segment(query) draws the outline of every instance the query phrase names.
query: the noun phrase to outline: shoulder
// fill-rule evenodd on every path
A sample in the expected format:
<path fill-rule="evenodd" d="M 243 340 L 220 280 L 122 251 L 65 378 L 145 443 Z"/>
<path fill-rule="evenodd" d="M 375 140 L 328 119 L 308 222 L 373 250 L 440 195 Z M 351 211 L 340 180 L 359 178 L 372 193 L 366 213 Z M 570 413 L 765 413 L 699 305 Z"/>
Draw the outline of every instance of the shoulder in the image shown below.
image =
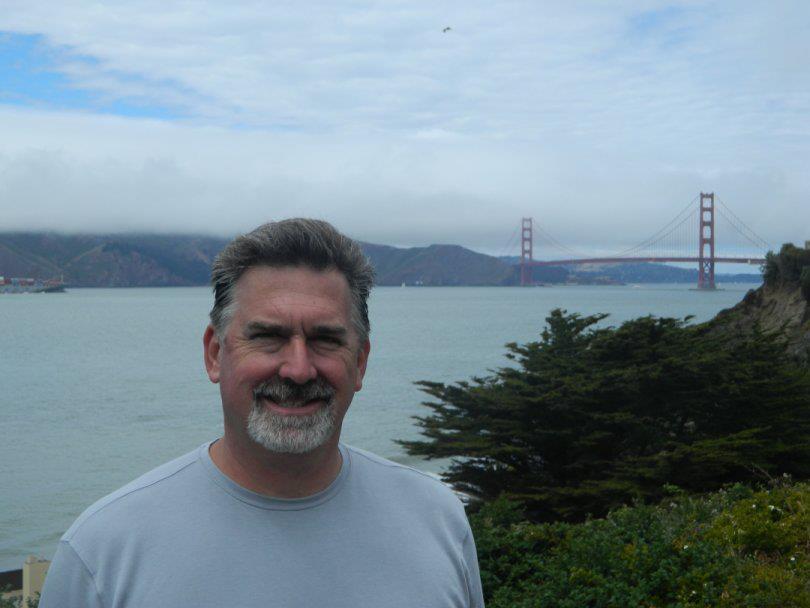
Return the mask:
<path fill-rule="evenodd" d="M 436 477 L 408 466 L 388 460 L 361 449 L 346 446 L 351 463 L 350 495 L 354 501 L 348 511 L 358 513 L 372 528 L 391 531 L 393 527 L 406 533 L 402 546 L 415 542 L 425 550 L 428 546 L 439 547 L 441 551 L 460 557 L 471 538 L 471 532 L 462 501 L 452 489 Z"/>
<path fill-rule="evenodd" d="M 144 474 L 115 491 L 95 502 L 80 515 L 62 537 L 62 541 L 75 542 L 78 537 L 92 537 L 95 531 L 102 531 L 108 534 L 114 532 L 117 523 L 124 525 L 149 516 L 150 504 L 158 508 L 167 499 L 171 500 L 176 494 L 183 492 L 183 486 L 188 486 L 192 470 L 199 460 L 199 452 L 206 446 L 202 446 Z"/>
<path fill-rule="evenodd" d="M 452 512 L 463 514 L 463 505 L 458 495 L 438 477 L 403 464 L 397 463 L 353 446 L 346 446 L 353 471 L 361 480 L 374 485 L 376 490 L 392 492 L 403 498 L 407 502 L 413 501 L 422 502 L 427 500 L 433 508 L 442 507 Z"/>
<path fill-rule="evenodd" d="M 420 483 L 425 483 L 439 487 L 448 487 L 437 477 L 409 466 L 387 459 L 366 450 L 349 445 L 343 444 L 352 459 L 353 466 L 356 464 L 360 467 L 370 468 L 382 472 L 382 471 L 415 479 L 420 480 Z"/>

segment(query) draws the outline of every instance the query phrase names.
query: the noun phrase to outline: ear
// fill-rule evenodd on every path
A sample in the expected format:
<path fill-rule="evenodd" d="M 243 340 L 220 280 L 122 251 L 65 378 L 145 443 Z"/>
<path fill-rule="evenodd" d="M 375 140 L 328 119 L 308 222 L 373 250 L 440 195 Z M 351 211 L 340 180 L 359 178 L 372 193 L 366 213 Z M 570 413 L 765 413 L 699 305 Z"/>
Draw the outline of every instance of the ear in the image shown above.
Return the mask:
<path fill-rule="evenodd" d="M 220 348 L 220 342 L 215 330 L 211 325 L 208 325 L 203 336 L 204 350 L 204 360 L 207 373 L 210 380 L 214 383 L 218 383 L 220 376 L 220 364 L 219 360 Z"/>
<path fill-rule="evenodd" d="M 366 370 L 370 348 L 370 341 L 366 340 L 363 344 L 361 344 L 357 354 L 357 373 L 355 385 L 355 392 L 359 391 L 362 387 L 362 383 Z"/>

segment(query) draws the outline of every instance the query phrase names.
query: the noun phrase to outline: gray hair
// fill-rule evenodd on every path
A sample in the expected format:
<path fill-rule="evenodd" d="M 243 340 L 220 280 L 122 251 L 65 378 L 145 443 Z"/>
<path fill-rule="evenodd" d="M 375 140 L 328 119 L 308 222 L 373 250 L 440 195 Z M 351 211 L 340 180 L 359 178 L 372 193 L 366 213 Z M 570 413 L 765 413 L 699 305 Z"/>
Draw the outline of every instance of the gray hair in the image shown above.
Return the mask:
<path fill-rule="evenodd" d="M 334 269 L 342 273 L 348 282 L 351 302 L 351 321 L 362 344 L 368 339 L 370 328 L 367 303 L 374 278 L 373 268 L 357 242 L 340 233 L 329 223 L 321 220 L 294 218 L 264 224 L 246 234 L 237 237 L 218 254 L 212 266 L 211 278 L 214 294 L 214 304 L 210 314 L 211 323 L 218 335 L 222 335 L 233 315 L 235 306 L 235 286 L 238 280 L 249 268 L 262 266 L 277 267 L 303 266 L 322 271 Z"/>

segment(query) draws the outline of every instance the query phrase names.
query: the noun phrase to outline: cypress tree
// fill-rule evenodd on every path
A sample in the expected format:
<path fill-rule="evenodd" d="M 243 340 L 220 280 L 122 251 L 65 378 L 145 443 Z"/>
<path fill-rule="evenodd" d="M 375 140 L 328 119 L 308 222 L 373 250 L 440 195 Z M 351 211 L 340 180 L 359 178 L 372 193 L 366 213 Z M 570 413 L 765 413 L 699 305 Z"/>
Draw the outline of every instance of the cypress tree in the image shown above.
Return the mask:
<path fill-rule="evenodd" d="M 629 321 L 616 328 L 597 328 L 606 315 L 582 316 L 555 309 L 550 315 L 539 341 L 506 345 L 514 366 L 497 370 L 493 375 L 451 384 L 422 381 L 417 384 L 434 399 L 425 404 L 433 413 L 416 419 L 426 440 L 401 442 L 410 453 L 433 458 L 455 457 L 444 477 L 460 490 L 488 501 L 502 494 L 524 503 L 532 520 L 580 520 L 590 515 L 599 516 L 631 500 L 658 500 L 668 483 L 689 491 L 708 491 L 727 483 L 788 474 L 800 479 L 810 478 L 810 373 L 787 356 L 778 335 L 755 332 L 752 336 L 732 341 L 708 332 L 706 327 L 688 325 L 688 319 L 645 317 Z"/>

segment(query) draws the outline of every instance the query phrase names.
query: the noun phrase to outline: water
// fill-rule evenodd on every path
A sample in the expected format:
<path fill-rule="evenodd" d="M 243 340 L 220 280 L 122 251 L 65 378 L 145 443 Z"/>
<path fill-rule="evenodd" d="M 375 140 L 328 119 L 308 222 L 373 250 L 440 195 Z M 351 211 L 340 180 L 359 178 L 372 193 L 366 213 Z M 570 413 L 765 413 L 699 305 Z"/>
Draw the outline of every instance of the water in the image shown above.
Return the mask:
<path fill-rule="evenodd" d="M 0 571 L 19 568 L 27 553 L 50 558 L 62 533 L 86 506 L 134 477 L 217 436 L 222 428 L 218 389 L 208 381 L 203 368 L 201 339 L 212 297 L 207 288 L 166 288 L 162 289 L 72 289 L 64 294 L 25 294 L 0 296 L 0 419 L 2 426 L 0 485 Z M 437 472 L 443 463 L 409 458 L 393 440 L 419 437 L 411 416 L 428 413 L 419 403 L 426 397 L 412 385 L 415 380 L 456 381 L 505 365 L 503 344 L 536 339 L 551 308 L 560 307 L 585 314 L 609 312 L 608 325 L 646 314 L 681 317 L 692 313 L 699 322 L 738 302 L 752 285 L 728 285 L 716 292 L 696 292 L 687 285 L 648 285 L 640 286 L 576 286 L 536 288 L 377 288 L 371 299 L 372 349 L 363 390 L 355 397 L 344 426 L 344 440 L 395 460 Z"/>

